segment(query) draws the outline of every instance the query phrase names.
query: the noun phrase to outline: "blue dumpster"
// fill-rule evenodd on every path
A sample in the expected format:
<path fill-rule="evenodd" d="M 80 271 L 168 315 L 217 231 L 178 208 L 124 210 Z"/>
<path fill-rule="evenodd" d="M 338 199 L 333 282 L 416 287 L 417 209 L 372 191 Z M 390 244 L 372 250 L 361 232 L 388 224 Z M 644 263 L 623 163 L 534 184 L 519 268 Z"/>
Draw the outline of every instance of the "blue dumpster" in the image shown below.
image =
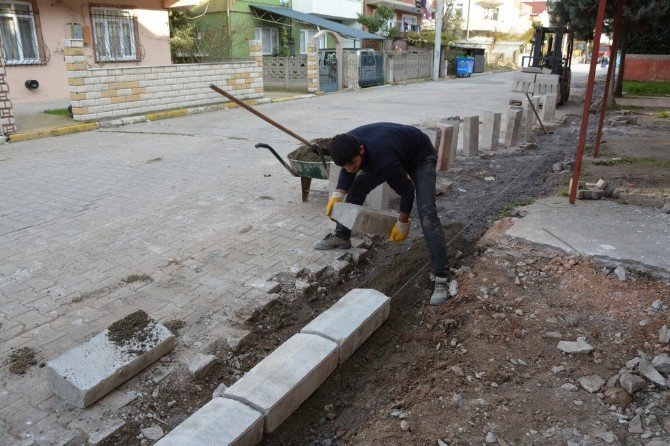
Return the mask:
<path fill-rule="evenodd" d="M 469 77 L 474 71 L 475 58 L 470 57 L 456 57 L 456 77 Z"/>

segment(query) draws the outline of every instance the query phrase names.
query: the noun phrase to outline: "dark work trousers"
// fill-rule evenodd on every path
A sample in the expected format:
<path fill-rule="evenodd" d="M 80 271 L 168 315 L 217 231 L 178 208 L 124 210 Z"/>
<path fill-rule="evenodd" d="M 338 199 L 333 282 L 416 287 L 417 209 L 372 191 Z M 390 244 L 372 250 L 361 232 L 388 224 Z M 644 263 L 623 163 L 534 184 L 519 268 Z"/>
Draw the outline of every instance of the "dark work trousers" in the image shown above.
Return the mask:
<path fill-rule="evenodd" d="M 430 156 L 419 162 L 409 174 L 410 178 L 414 184 L 416 196 L 416 201 L 421 225 L 430 254 L 433 271 L 437 277 L 447 277 L 447 253 L 444 232 L 437 211 L 435 200 L 436 178 L 436 156 Z M 366 197 L 373 189 L 382 184 L 383 180 L 371 173 L 361 171 L 356 176 L 346 196 L 345 202 L 360 205 L 364 203 Z M 338 223 L 335 231 L 337 236 L 343 239 L 349 239 L 352 231 Z"/>

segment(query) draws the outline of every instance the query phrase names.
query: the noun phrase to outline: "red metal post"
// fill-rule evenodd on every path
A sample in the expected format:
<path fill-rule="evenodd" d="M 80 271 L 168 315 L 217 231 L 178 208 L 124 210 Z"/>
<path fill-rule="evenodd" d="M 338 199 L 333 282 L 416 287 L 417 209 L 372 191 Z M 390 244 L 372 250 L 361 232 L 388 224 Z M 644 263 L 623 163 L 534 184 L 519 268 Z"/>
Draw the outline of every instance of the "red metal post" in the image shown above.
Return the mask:
<path fill-rule="evenodd" d="M 596 28 L 593 43 L 593 47 L 589 73 L 585 97 L 577 151 L 573 172 L 572 183 L 570 191 L 569 203 L 574 205 L 576 197 L 578 186 L 581 166 L 587 131 L 588 122 L 597 62 L 604 19 L 607 0 L 599 0 L 599 4 L 596 22 Z"/>
<path fill-rule="evenodd" d="M 616 8 L 613 33 L 612 44 L 610 52 L 610 62 L 608 69 L 602 101 L 599 121 L 593 153 L 594 158 L 598 157 L 600 143 L 601 141 L 604 118 L 606 113 L 607 103 L 611 80 L 614 78 L 614 69 L 615 65 L 614 61 L 616 57 L 619 36 L 621 25 L 621 19 L 623 3 L 623 0 L 618 0 Z"/>

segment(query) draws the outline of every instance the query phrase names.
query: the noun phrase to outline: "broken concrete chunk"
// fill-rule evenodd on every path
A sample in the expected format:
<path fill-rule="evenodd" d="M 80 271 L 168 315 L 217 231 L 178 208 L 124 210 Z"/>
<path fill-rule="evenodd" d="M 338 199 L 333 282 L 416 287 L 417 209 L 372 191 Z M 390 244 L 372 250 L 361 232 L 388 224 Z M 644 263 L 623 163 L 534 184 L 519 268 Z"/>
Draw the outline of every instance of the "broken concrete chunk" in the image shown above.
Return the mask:
<path fill-rule="evenodd" d="M 623 267 L 619 266 L 618 266 L 614 269 L 614 273 L 620 281 L 626 281 L 627 277 L 626 271 Z"/>
<path fill-rule="evenodd" d="M 106 329 L 86 342 L 69 350 L 58 357 L 48 362 L 46 368 L 48 386 L 50 390 L 65 400 L 78 407 L 85 408 L 102 397 L 173 349 L 176 342 L 175 336 L 163 325 L 151 322 L 140 330 L 141 336 L 129 338 L 127 343 L 116 343 L 109 339 L 110 330 Z"/>
<path fill-rule="evenodd" d="M 646 385 L 646 381 L 638 375 L 627 373 L 621 375 L 619 381 L 621 386 L 629 395 L 633 395 L 633 394 L 641 389 Z"/>
<path fill-rule="evenodd" d="M 670 327 L 669 329 L 667 325 L 664 325 L 660 328 L 659 333 L 659 342 L 666 344 L 670 343 Z"/>
<path fill-rule="evenodd" d="M 647 383 L 646 381 L 638 376 L 631 373 L 624 373 L 619 379 L 619 384 L 621 384 L 621 388 L 625 390 L 629 395 L 633 394 L 644 387 Z"/>
<path fill-rule="evenodd" d="M 640 415 L 638 414 L 629 422 L 628 426 L 628 430 L 630 433 L 641 434 L 644 432 Z"/>
<path fill-rule="evenodd" d="M 194 379 L 198 380 L 206 376 L 215 364 L 218 358 L 213 355 L 200 355 L 192 361 L 188 366 L 190 372 Z"/>
<path fill-rule="evenodd" d="M 596 184 L 595 186 L 599 189 L 604 191 L 605 190 L 607 189 L 608 185 L 607 181 L 600 179 L 599 179 Z"/>
<path fill-rule="evenodd" d="M 580 383 L 581 387 L 585 389 L 588 393 L 595 393 L 599 391 L 605 383 L 605 381 L 602 377 L 595 375 L 589 375 L 578 378 L 578 382 Z"/>
<path fill-rule="evenodd" d="M 664 353 L 655 357 L 654 357 L 651 364 L 656 370 L 665 375 L 670 375 L 670 359 L 668 353 Z"/>
<path fill-rule="evenodd" d="M 602 197 L 603 193 L 604 192 L 598 189 L 579 189 L 577 192 L 577 199 L 586 200 L 598 200 Z"/>
<path fill-rule="evenodd" d="M 560 341 L 557 346 L 558 349 L 565 353 L 572 354 L 582 354 L 591 352 L 593 349 L 593 347 L 585 341 L 585 338 L 579 337 L 576 342 L 570 341 Z"/>
<path fill-rule="evenodd" d="M 394 212 L 378 210 L 352 204 L 348 203 L 336 203 L 330 216 L 336 221 L 355 232 L 360 232 L 388 237 L 398 218 L 398 214 Z"/>
<path fill-rule="evenodd" d="M 665 378 L 656 370 L 648 359 L 643 355 L 638 366 L 638 372 L 644 377 L 656 385 L 662 388 L 667 387 L 667 383 Z"/>

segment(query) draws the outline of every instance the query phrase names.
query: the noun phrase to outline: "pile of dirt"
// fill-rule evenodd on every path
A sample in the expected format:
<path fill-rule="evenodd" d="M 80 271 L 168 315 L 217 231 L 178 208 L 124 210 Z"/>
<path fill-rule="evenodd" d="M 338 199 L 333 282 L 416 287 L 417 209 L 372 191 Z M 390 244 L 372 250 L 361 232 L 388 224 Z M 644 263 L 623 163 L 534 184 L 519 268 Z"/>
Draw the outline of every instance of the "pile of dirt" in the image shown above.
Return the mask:
<path fill-rule="evenodd" d="M 22 347 L 15 350 L 12 350 L 10 354 L 8 368 L 11 373 L 20 375 L 25 373 L 29 367 L 37 364 L 36 353 L 31 347 Z"/>
<path fill-rule="evenodd" d="M 110 341 L 117 345 L 126 349 L 129 353 L 138 354 L 142 353 L 154 346 L 157 339 L 154 329 L 156 322 L 150 318 L 144 310 L 139 310 L 115 322 L 108 327 L 108 337 Z"/>
<path fill-rule="evenodd" d="M 293 160 L 313 162 L 318 162 L 322 160 L 319 155 L 311 146 L 301 145 L 298 149 L 288 154 L 288 158 Z M 332 138 L 318 138 L 310 141 L 321 148 L 326 162 L 331 161 L 330 152 Z"/>

